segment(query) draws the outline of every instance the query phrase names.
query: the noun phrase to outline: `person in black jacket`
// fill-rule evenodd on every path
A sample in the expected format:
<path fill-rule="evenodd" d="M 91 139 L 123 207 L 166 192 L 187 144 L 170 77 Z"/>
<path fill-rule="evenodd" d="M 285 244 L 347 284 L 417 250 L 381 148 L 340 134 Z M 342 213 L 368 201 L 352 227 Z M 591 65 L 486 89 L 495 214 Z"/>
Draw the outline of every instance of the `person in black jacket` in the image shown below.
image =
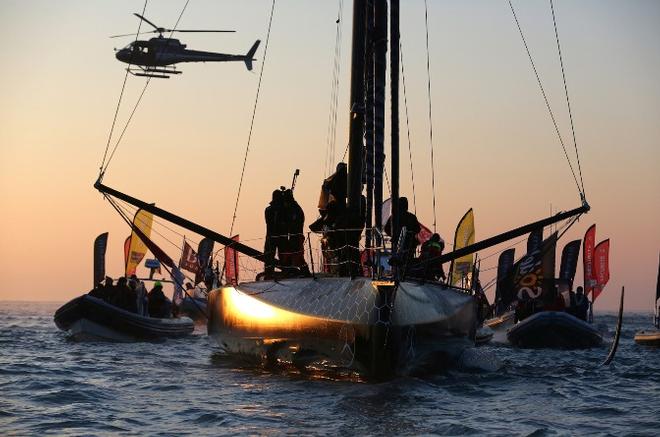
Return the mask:
<path fill-rule="evenodd" d="M 394 230 L 392 228 L 392 217 L 390 216 L 385 225 L 385 232 L 390 236 L 397 241 L 399 241 L 401 230 L 405 227 L 406 232 L 404 245 L 398 249 L 404 254 L 403 259 L 409 261 L 413 259 L 415 255 L 416 249 L 419 243 L 416 236 L 420 232 L 421 227 L 417 218 L 416 215 L 408 211 L 408 201 L 406 197 L 400 197 L 398 206 L 399 218 L 399 224 L 398 229 Z"/>
<path fill-rule="evenodd" d="M 265 268 L 266 275 L 269 276 L 273 273 L 276 254 L 280 258 L 284 247 L 283 235 L 287 233 L 283 226 L 283 218 L 284 214 L 283 207 L 283 192 L 279 189 L 272 192 L 272 199 L 264 213 L 266 225 L 266 235 L 264 247 L 264 254 L 266 259 Z"/>
<path fill-rule="evenodd" d="M 167 318 L 171 317 L 172 306 L 170 300 L 163 294 L 162 285 L 158 280 L 154 285 L 153 289 L 148 293 L 148 309 L 150 317 L 163 318 Z"/>

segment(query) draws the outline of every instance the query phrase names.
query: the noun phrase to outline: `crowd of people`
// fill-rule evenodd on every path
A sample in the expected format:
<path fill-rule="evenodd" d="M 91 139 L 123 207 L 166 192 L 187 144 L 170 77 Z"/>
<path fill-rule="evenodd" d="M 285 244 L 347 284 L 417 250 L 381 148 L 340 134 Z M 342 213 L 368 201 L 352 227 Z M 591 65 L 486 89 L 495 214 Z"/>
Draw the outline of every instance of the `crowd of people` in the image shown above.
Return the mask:
<path fill-rule="evenodd" d="M 120 277 L 114 285 L 112 278 L 106 277 L 105 281 L 99 284 L 92 290 L 88 294 L 127 311 L 144 316 L 160 318 L 170 318 L 173 314 L 173 309 L 172 302 L 167 298 L 163 292 L 162 282 L 156 281 L 152 289 L 147 293 L 144 282 L 140 280 L 133 274 L 130 278 Z"/>
<path fill-rule="evenodd" d="M 556 290 L 554 294 L 543 299 L 536 299 L 530 298 L 527 294 L 523 294 L 514 304 L 515 311 L 515 322 L 521 321 L 530 316 L 538 312 L 545 311 L 564 311 L 584 321 L 587 321 L 590 303 L 581 286 L 578 286 L 576 291 L 570 290 L 566 293 L 561 293 Z"/>

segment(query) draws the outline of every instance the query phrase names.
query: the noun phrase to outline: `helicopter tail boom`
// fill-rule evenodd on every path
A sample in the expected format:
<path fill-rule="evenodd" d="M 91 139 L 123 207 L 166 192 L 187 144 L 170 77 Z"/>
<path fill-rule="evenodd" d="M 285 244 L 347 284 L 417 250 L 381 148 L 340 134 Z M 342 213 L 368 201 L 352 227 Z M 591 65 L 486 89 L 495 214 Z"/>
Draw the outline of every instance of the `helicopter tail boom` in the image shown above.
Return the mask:
<path fill-rule="evenodd" d="M 252 63 L 255 59 L 253 58 L 259 46 L 261 41 L 260 40 L 256 40 L 252 47 L 250 49 L 245 56 L 244 59 L 245 64 L 248 71 L 251 71 L 253 67 Z"/>

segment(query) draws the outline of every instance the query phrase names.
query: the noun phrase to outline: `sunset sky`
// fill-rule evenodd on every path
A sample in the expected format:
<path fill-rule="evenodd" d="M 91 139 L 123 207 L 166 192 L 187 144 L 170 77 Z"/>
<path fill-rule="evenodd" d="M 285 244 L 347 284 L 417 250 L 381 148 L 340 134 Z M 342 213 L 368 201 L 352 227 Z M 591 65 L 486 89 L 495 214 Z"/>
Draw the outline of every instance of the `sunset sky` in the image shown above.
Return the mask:
<path fill-rule="evenodd" d="M 109 230 L 108 275 L 121 274 L 127 226 L 92 186 L 96 179 L 125 72 L 112 51 L 131 42 L 131 38 L 109 39 L 108 35 L 135 32 L 144 1 L 52 1 L 0 0 L 0 40 L 4 42 L 0 87 L 0 300 L 66 300 L 87 291 L 92 285 L 92 242 L 99 233 Z M 469 207 L 474 209 L 477 241 L 546 216 L 551 212 L 579 207 L 578 193 L 537 85 L 507 1 L 429 1 L 429 21 L 438 232 L 450 242 L 457 222 Z M 581 237 L 592 223 L 597 223 L 597 242 L 611 238 L 611 279 L 595 309 L 615 310 L 621 285 L 626 285 L 626 309 L 650 311 L 656 283 L 660 233 L 660 1 L 581 1 L 555 0 L 555 6 L 587 198 L 592 208 L 560 241 L 558 253 L 566 242 Z M 241 63 L 180 64 L 181 75 L 167 80 L 152 79 L 103 182 L 225 234 L 229 232 L 264 49 L 263 41 L 252 73 Z M 325 163 L 338 0 L 277 0 L 261 91 L 234 233 L 261 250 L 265 228 L 262 215 L 273 189 L 290 183 L 294 169 L 301 169 L 295 196 L 306 212 L 306 225 L 317 219 L 316 205 Z M 418 217 L 427 227 L 433 223 L 423 0 L 401 0 L 401 28 Z M 191 0 L 178 28 L 235 29 L 235 34 L 178 34 L 191 49 L 244 54 L 256 39 L 265 40 L 271 0 L 223 1 Z M 513 2 L 574 164 L 574 154 L 549 3 L 543 0 Z M 339 106 L 335 163 L 341 160 L 348 138 L 350 35 L 352 1 L 343 2 L 343 32 Z M 149 1 L 144 15 L 159 26 L 173 27 L 185 0 Z M 114 134 L 120 133 L 146 79 L 130 76 Z M 401 108 L 401 194 L 413 199 L 404 112 Z M 165 240 L 158 240 L 175 260 L 179 250 Z M 483 260 L 483 270 L 495 266 L 497 255 Z M 504 249 L 505 245 L 480 253 L 482 258 Z M 160 230 L 179 245 L 182 237 Z M 184 232 L 195 242 L 200 237 Z"/>

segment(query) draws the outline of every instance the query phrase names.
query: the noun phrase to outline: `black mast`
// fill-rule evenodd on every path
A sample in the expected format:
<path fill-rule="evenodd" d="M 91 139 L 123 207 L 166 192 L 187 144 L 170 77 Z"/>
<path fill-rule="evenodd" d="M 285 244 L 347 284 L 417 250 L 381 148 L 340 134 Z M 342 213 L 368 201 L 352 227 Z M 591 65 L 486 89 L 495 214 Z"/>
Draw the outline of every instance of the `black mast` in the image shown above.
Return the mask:
<path fill-rule="evenodd" d="M 399 57 L 400 40 L 399 23 L 399 0 L 391 0 L 390 25 L 390 76 L 391 98 L 391 183 L 392 227 L 393 231 L 399 229 L 399 211 L 398 207 L 399 199 Z M 392 252 L 396 254 L 397 246 L 397 238 L 392 239 Z"/>
<path fill-rule="evenodd" d="M 373 11 L 375 23 L 373 39 L 374 47 L 374 153 L 375 164 L 374 178 L 374 200 L 375 226 L 379 231 L 376 235 L 376 243 L 378 247 L 382 245 L 380 238 L 382 231 L 383 178 L 385 157 L 384 150 L 386 70 L 387 66 L 387 0 L 374 0 L 374 7 Z"/>
<path fill-rule="evenodd" d="M 364 74 L 366 11 L 366 0 L 354 0 L 352 47 L 351 78 L 349 136 L 348 191 L 348 212 L 354 217 L 360 217 L 362 184 L 362 166 L 364 123 Z"/>
<path fill-rule="evenodd" d="M 366 177 L 366 229 L 365 234 L 366 238 L 365 247 L 368 249 L 372 247 L 373 239 L 373 235 L 374 187 L 374 58 L 373 54 L 374 50 L 373 38 L 374 28 L 374 11 L 373 0 L 367 0 L 367 37 L 365 73 L 366 90 L 365 107 L 366 108 L 365 115 Z"/>

